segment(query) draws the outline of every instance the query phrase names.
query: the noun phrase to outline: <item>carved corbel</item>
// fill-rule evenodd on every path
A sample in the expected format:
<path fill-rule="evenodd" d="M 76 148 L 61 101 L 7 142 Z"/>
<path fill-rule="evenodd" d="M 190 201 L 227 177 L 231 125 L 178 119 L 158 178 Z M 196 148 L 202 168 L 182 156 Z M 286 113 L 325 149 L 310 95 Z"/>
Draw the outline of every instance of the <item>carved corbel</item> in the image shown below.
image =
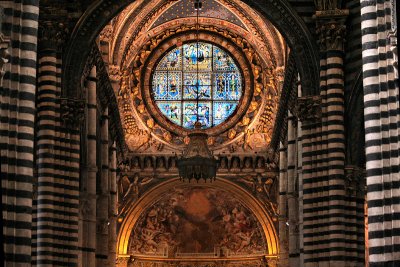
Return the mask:
<path fill-rule="evenodd" d="M 73 99 L 67 98 L 61 98 L 61 118 L 67 128 L 73 129 L 79 127 L 83 121 L 84 120 L 85 104 L 84 100 Z"/>

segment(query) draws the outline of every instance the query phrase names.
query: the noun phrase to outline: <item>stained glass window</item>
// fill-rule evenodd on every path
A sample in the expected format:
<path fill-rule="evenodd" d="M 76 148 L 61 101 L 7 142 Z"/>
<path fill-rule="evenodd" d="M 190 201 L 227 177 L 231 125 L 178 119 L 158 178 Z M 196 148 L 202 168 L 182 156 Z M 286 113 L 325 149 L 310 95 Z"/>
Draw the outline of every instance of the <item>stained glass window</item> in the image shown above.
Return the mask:
<path fill-rule="evenodd" d="M 238 68 L 231 56 L 220 47 L 208 43 L 200 42 L 192 42 L 173 49 L 166 54 L 159 62 L 154 72 L 152 79 L 152 91 L 154 99 L 162 114 L 174 123 L 188 129 L 193 129 L 197 118 L 202 124 L 204 129 L 216 126 L 222 123 L 235 112 L 242 94 L 242 79 Z"/>

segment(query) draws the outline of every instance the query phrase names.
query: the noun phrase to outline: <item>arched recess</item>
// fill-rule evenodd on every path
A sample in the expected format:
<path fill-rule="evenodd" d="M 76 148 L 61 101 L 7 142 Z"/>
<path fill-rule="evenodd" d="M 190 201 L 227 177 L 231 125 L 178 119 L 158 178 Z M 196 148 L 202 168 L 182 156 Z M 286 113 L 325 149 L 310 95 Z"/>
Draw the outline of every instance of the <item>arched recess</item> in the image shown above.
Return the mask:
<path fill-rule="evenodd" d="M 218 177 L 217 180 L 211 184 L 204 183 L 202 185 L 210 187 L 219 188 L 225 190 L 233 195 L 250 210 L 252 211 L 262 228 L 268 248 L 268 256 L 276 256 L 279 252 L 278 243 L 279 245 L 278 237 L 272 218 L 260 202 L 250 194 L 240 187 L 232 182 Z M 182 182 L 177 178 L 175 178 L 160 184 L 145 194 L 128 210 L 120 228 L 117 240 L 117 254 L 123 257 L 127 255 L 128 251 L 129 239 L 132 231 L 141 214 L 160 197 L 161 194 L 182 184 Z M 194 187 L 200 184 L 193 183 Z"/>
<path fill-rule="evenodd" d="M 294 53 L 300 74 L 304 96 L 318 94 L 319 90 L 319 64 L 316 44 L 308 30 L 304 22 L 287 2 L 287 0 L 244 0 L 242 1 L 269 19 L 285 38 L 289 46 Z M 91 5 L 86 11 L 77 24 L 73 32 L 64 56 L 63 86 L 63 95 L 72 96 L 77 96 L 80 89 L 80 80 L 90 48 L 100 33 L 107 23 L 132 2 L 131 0 L 111 1 L 107 0 L 98 0 Z"/>

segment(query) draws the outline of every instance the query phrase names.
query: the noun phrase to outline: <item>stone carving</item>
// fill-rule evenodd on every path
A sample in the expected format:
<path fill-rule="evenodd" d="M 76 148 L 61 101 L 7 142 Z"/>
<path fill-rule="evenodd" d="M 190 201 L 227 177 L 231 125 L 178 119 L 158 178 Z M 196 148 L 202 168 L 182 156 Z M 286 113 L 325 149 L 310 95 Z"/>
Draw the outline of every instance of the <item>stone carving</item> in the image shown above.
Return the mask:
<path fill-rule="evenodd" d="M 345 181 L 346 189 L 349 195 L 359 195 L 364 196 L 366 191 L 366 170 L 356 166 L 346 166 L 345 169 L 345 175 L 346 179 Z"/>
<path fill-rule="evenodd" d="M 335 10 L 339 8 L 340 8 L 341 2 L 340 0 L 314 0 L 314 2 L 317 8 L 317 10 Z"/>
<path fill-rule="evenodd" d="M 0 80 L 2 79 L 5 73 L 3 69 L 4 65 L 10 60 L 8 60 L 9 54 L 8 48 L 9 46 L 9 39 L 7 38 L 0 32 Z M 0 23 L 1 25 L 1 20 Z"/>
<path fill-rule="evenodd" d="M 76 128 L 83 122 L 85 113 L 85 104 L 84 100 L 76 99 L 65 98 L 61 98 L 61 118 L 67 128 Z"/>
<path fill-rule="evenodd" d="M 48 48 L 57 50 L 66 44 L 66 38 L 67 40 L 69 34 L 69 30 L 67 26 L 63 23 L 58 21 L 40 21 L 39 26 L 39 39 L 40 47 L 43 49 Z"/>
<path fill-rule="evenodd" d="M 311 96 L 309 97 L 302 97 L 297 100 L 297 103 L 295 115 L 303 122 L 308 121 L 318 121 L 321 117 L 321 100 L 320 96 Z"/>
<path fill-rule="evenodd" d="M 316 13 L 317 23 L 317 34 L 320 36 L 318 41 L 322 50 L 343 50 L 345 41 L 346 33 L 346 19 L 349 14 L 349 10 L 333 9 L 335 10 L 320 11 Z"/>

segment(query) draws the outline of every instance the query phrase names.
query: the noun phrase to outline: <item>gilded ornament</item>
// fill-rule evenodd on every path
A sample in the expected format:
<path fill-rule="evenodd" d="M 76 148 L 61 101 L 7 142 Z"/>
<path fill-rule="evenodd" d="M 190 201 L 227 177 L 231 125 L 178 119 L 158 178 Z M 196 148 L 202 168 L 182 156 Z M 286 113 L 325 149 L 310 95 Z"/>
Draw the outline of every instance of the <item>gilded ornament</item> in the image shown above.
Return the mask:
<path fill-rule="evenodd" d="M 209 146 L 211 146 L 215 144 L 215 137 L 209 137 L 207 140 L 208 147 Z"/>
<path fill-rule="evenodd" d="M 250 118 L 249 118 L 246 116 L 244 116 L 242 120 L 242 125 L 247 126 L 250 124 Z"/>
<path fill-rule="evenodd" d="M 171 142 L 172 140 L 172 136 L 170 132 L 169 131 L 165 131 L 167 132 L 164 132 L 163 136 L 164 138 L 167 142 Z"/>
<path fill-rule="evenodd" d="M 142 114 L 143 113 L 145 112 L 145 105 L 144 104 L 140 104 L 138 107 L 138 112 Z"/>
<path fill-rule="evenodd" d="M 258 102 L 256 101 L 252 101 L 248 110 L 248 112 L 252 112 L 256 110 L 257 110 L 258 106 Z"/>
<path fill-rule="evenodd" d="M 237 133 L 234 129 L 230 129 L 228 132 L 228 138 L 231 139 L 231 140 L 235 138 Z"/>
<path fill-rule="evenodd" d="M 153 129 L 155 124 L 154 120 L 150 118 L 151 119 L 148 119 L 146 123 L 149 128 L 152 129 Z"/>
<path fill-rule="evenodd" d="M 185 145 L 188 145 L 190 141 L 190 137 L 189 136 L 185 136 L 183 140 Z"/>

